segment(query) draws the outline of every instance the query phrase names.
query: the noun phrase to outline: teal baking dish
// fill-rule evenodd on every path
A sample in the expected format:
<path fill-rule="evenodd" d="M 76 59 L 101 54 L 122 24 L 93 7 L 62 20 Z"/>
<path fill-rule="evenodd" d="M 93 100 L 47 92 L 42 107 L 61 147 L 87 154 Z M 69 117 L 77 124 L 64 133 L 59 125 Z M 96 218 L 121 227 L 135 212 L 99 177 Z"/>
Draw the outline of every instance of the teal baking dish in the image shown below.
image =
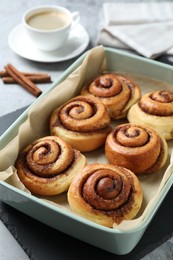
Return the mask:
<path fill-rule="evenodd" d="M 47 199 L 42 199 L 26 192 L 14 186 L 9 181 L 0 180 L 0 200 L 20 211 L 54 228 L 100 248 L 115 254 L 121 255 L 128 254 L 137 244 L 148 227 L 151 221 L 170 188 L 172 186 L 173 180 L 172 168 L 170 168 L 171 173 L 159 193 L 150 211 L 140 223 L 127 229 L 109 228 L 97 224 L 75 214 L 65 207 L 57 207 L 54 203 L 50 203 Z M 120 51 L 109 48 L 100 47 L 104 49 L 107 65 L 106 69 L 109 71 L 123 71 L 129 73 L 133 73 L 165 82 L 169 83 L 173 82 L 173 69 L 171 66 Z M 38 106 L 48 95 L 52 91 L 72 73 L 79 68 L 82 63 L 87 56 L 88 52 L 86 52 L 73 64 L 65 71 L 59 79 L 51 85 L 49 89 L 35 101 L 11 126 L 0 138 L 0 161 L 1 163 L 4 149 L 9 146 L 18 133 L 20 126 L 28 120 L 28 114 L 31 109 Z M 10 157 L 12 154 L 8 153 L 9 158 L 5 165 L 10 167 L 11 163 Z M 0 164 L 0 174 L 5 171 L 0 162 Z M 89 60 L 89 64 L 94 62 Z"/>

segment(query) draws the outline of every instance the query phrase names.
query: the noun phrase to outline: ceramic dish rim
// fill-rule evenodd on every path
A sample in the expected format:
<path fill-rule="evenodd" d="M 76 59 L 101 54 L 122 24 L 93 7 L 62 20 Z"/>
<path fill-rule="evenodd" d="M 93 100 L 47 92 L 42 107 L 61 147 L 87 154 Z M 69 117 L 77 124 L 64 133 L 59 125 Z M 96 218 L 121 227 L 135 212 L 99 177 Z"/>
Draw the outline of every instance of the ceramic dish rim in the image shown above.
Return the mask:
<path fill-rule="evenodd" d="M 168 180 L 162 189 L 158 197 L 154 206 L 153 207 L 153 211 L 148 214 L 137 227 L 131 228 L 127 230 L 112 229 L 98 224 L 86 219 L 71 212 L 66 209 L 61 208 L 54 205 L 48 202 L 42 200 L 31 194 L 25 192 L 4 181 L 0 181 L 0 185 L 4 186 L 5 188 L 17 193 L 20 195 L 41 205 L 47 207 L 57 213 L 57 212 L 61 214 L 65 215 L 82 223 L 109 233 L 121 234 L 132 233 L 139 231 L 144 228 L 148 225 L 159 208 L 166 195 L 170 188 L 173 182 L 173 174 Z M 90 51 L 88 50 L 76 60 L 73 64 L 69 66 L 55 82 L 51 84 L 51 85 L 36 101 L 32 103 L 4 133 L 0 138 L 0 142 L 2 139 L 7 144 L 10 140 L 10 133 L 13 128 L 18 126 L 26 120 L 27 120 L 27 114 L 30 108 L 38 102 L 40 101 L 40 99 L 53 89 L 55 86 L 61 82 L 81 64 L 84 58 L 87 54 Z M 138 61 L 150 63 L 158 66 L 158 62 L 153 60 L 149 60 L 146 58 L 141 57 L 134 54 L 124 52 L 120 50 L 116 50 L 111 48 L 104 48 L 106 52 L 113 52 L 129 58 L 137 59 Z M 166 64 L 159 63 L 159 67 L 160 66 L 173 70 L 173 69 L 170 65 Z"/>

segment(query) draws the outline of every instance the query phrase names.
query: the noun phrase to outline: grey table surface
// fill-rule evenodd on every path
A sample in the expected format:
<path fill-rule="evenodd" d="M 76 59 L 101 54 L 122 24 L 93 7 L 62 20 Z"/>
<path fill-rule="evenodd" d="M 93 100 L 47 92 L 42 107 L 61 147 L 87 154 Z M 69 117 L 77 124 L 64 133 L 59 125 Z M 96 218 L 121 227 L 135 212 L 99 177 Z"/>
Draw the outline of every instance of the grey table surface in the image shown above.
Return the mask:
<path fill-rule="evenodd" d="M 52 80 L 56 79 L 74 62 L 77 57 L 70 60 L 57 63 L 43 63 L 31 61 L 23 58 L 17 55 L 9 48 L 8 41 L 8 36 L 11 30 L 20 23 L 23 12 L 36 5 L 49 4 L 56 4 L 67 7 L 72 11 L 79 11 L 81 16 L 80 22 L 85 28 L 87 30 L 90 37 L 90 42 L 87 49 L 96 46 L 98 34 L 103 22 L 102 13 L 102 3 L 107 1 L 99 0 L 87 0 L 83 1 L 75 0 L 53 0 L 29 0 L 31 1 L 25 0 L 0 0 L 1 5 L 0 12 L 0 70 L 8 63 L 11 63 L 19 69 L 23 71 L 33 71 L 48 72 L 51 76 Z M 3 123 L 6 118 L 6 115 L 19 109 L 26 107 L 35 101 L 35 97 L 19 87 L 18 85 L 4 85 L 0 80 L 0 121 L 1 131 L 3 131 Z M 2 222 L 0 222 L 0 259 L 3 260 L 23 259 L 24 260 L 29 258 L 18 243 L 6 228 Z M 169 239 L 141 259 L 147 260 L 158 259 L 164 260 L 173 259 L 173 238 L 169 238 Z M 43 93 L 50 84 L 44 84 L 40 85 Z M 9 125 L 11 124 L 10 117 L 8 117 Z M 112 3 L 117 1 L 108 1 Z"/>

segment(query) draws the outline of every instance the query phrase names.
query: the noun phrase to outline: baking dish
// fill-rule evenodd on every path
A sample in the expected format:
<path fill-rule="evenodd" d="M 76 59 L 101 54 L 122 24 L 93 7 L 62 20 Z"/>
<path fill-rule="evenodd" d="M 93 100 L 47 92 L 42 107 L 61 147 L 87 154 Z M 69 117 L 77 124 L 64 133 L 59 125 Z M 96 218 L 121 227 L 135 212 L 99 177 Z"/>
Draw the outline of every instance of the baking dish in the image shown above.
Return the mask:
<path fill-rule="evenodd" d="M 120 228 L 116 227 L 112 229 L 104 227 L 74 214 L 67 208 L 61 205 L 62 195 L 59 195 L 57 201 L 60 205 L 58 208 L 55 203 L 51 203 L 47 198 L 42 199 L 32 195 L 21 189 L 12 185 L 8 178 L 6 181 L 0 180 L 0 200 L 34 218 L 56 229 L 73 236 L 81 240 L 108 251 L 120 255 L 129 253 L 137 244 L 151 221 L 171 186 L 173 182 L 172 166 L 169 168 L 170 174 L 159 191 L 158 195 L 154 201 L 152 208 L 138 224 L 133 225 L 129 224 L 130 228 Z M 112 49 L 99 46 L 99 47 L 104 54 L 106 59 L 106 69 L 109 71 L 121 71 L 132 74 L 134 73 L 140 75 L 165 82 L 171 84 L 173 81 L 173 69 L 171 66 L 160 63 L 137 56 Z M 7 149 L 11 144 L 18 133 L 19 127 L 28 120 L 28 114 L 32 115 L 33 111 L 37 117 L 37 112 L 41 111 L 40 107 L 43 102 L 54 89 L 76 70 L 78 75 L 79 68 L 87 57 L 88 66 L 93 63 L 92 56 L 87 56 L 89 52 L 86 52 L 73 64 L 67 69 L 57 81 L 53 83 L 47 91 L 37 99 L 35 103 L 30 106 L 13 124 L 1 137 L 0 142 L 0 163 Z M 6 168 L 11 165 L 12 152 L 8 154 L 6 165 Z M 105 60 L 98 66 L 99 70 L 104 65 Z M 0 167 L 1 175 L 4 171 L 4 168 Z M 74 95 L 77 93 L 72 91 L 70 95 Z M 39 107 L 39 110 L 32 110 L 32 109 Z M 65 98 L 69 99 L 68 94 Z"/>

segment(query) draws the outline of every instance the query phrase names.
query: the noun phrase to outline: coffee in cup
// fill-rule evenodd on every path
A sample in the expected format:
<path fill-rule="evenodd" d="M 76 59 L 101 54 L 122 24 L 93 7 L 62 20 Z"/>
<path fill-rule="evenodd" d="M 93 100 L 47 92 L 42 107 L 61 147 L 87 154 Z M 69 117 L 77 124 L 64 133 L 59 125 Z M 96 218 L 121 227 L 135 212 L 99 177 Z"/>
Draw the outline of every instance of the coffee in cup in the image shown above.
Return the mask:
<path fill-rule="evenodd" d="M 40 30 L 53 30 L 60 29 L 66 26 L 70 23 L 68 16 L 60 12 L 56 11 L 51 11 L 51 10 L 49 11 L 45 11 L 38 13 L 35 14 L 29 17 L 26 21 L 26 23 L 31 27 Z"/>
<path fill-rule="evenodd" d="M 38 6 L 31 9 L 25 12 L 23 16 L 23 22 L 26 29 L 28 35 L 37 48 L 46 51 L 52 51 L 61 48 L 66 42 L 71 29 L 78 23 L 80 18 L 78 12 L 71 13 L 68 9 L 63 7 L 51 5 L 45 6 Z"/>

